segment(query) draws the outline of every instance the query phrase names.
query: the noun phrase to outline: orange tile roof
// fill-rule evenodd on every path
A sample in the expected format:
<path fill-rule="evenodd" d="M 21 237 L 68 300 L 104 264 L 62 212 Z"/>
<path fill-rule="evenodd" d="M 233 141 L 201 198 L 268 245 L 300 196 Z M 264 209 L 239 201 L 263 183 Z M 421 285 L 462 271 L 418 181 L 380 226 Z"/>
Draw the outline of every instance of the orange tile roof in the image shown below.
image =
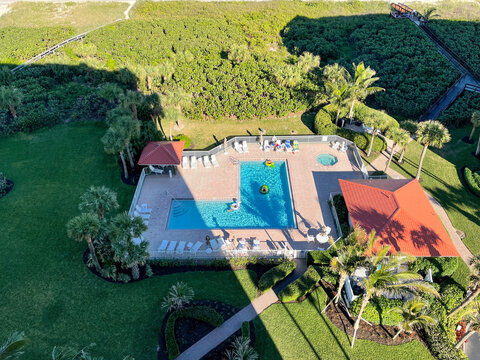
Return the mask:
<path fill-rule="evenodd" d="M 185 141 L 151 141 L 146 144 L 143 150 L 138 163 L 140 165 L 179 165 L 181 162 Z"/>
<path fill-rule="evenodd" d="M 391 253 L 401 252 L 415 256 L 459 256 L 457 251 L 450 237 L 438 216 L 435 212 L 426 195 L 418 181 L 414 179 L 384 180 L 379 179 L 375 180 L 339 180 L 340 185 L 348 210 L 353 225 L 359 225 L 369 232 L 374 228 L 379 238 L 376 248 L 389 244 Z"/>

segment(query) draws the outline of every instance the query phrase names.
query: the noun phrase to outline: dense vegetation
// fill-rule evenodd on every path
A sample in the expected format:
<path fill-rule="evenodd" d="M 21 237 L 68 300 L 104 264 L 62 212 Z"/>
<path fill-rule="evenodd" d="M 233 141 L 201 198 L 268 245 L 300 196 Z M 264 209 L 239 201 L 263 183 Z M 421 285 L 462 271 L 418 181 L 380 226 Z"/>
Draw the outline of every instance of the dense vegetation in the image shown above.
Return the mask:
<path fill-rule="evenodd" d="M 480 110 L 480 94 L 472 92 L 466 91 L 461 95 L 457 98 L 454 103 L 439 116 L 439 120 L 448 125 L 456 126 L 469 125 L 472 114 L 472 112 L 476 110 Z"/>

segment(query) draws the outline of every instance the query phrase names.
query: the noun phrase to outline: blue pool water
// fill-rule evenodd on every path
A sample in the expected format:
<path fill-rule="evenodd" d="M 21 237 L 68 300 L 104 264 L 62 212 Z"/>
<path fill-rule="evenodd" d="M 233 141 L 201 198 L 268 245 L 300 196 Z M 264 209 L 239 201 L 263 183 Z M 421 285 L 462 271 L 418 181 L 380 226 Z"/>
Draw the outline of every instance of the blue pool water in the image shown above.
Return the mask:
<path fill-rule="evenodd" d="M 337 157 L 334 156 L 329 154 L 321 154 L 316 157 L 317 162 L 318 162 L 323 165 L 328 166 L 330 166 L 336 164 L 338 161 Z"/>
<path fill-rule="evenodd" d="M 240 162 L 240 209 L 235 211 L 228 211 L 233 201 L 210 201 L 176 200 L 172 201 L 168 229 L 207 229 L 230 228 L 290 228 L 295 227 L 286 162 L 274 162 L 275 168 L 269 168 L 262 162 Z M 269 188 L 269 194 L 260 194 L 259 189 L 265 183 Z"/>

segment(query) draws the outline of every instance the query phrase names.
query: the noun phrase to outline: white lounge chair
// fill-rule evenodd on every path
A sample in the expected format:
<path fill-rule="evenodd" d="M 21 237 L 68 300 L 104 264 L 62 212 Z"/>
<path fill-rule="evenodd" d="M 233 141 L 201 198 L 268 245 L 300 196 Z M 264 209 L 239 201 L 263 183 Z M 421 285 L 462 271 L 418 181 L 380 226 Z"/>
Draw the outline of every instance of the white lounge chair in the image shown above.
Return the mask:
<path fill-rule="evenodd" d="M 184 241 L 180 241 L 176 249 L 176 253 L 179 254 L 183 254 L 185 248 L 186 242 Z"/>
<path fill-rule="evenodd" d="M 135 210 L 134 215 L 138 217 L 142 217 L 142 219 L 147 220 L 149 219 L 151 215 L 149 214 L 145 214 L 139 213 L 139 212 Z"/>
<path fill-rule="evenodd" d="M 223 237 L 220 237 L 216 239 L 217 242 L 220 248 L 224 248 L 226 246 L 225 239 L 224 241 Z"/>
<path fill-rule="evenodd" d="M 203 161 L 205 168 L 211 168 L 212 166 L 208 157 L 209 156 L 204 155 L 206 156 L 203 156 Z"/>
<path fill-rule="evenodd" d="M 270 148 L 269 141 L 267 140 L 264 141 L 263 149 L 265 152 L 269 152 L 271 147 Z"/>
<path fill-rule="evenodd" d="M 347 147 L 345 142 L 342 142 L 342 144 L 339 150 L 342 152 L 346 152 L 348 147 Z"/>
<path fill-rule="evenodd" d="M 213 251 L 214 251 L 218 250 L 219 246 L 219 245 L 215 239 L 211 239 L 210 242 L 211 247 Z"/>
<path fill-rule="evenodd" d="M 247 141 L 243 140 L 242 143 L 243 150 L 246 154 L 248 151 L 248 145 Z"/>
<path fill-rule="evenodd" d="M 164 172 L 164 170 L 162 169 L 155 168 L 154 166 L 150 165 L 149 164 L 149 168 L 152 173 L 159 174 L 163 174 Z"/>
<path fill-rule="evenodd" d="M 193 246 L 191 250 L 191 252 L 196 253 L 200 248 L 203 244 L 202 242 L 198 241 L 193 245 Z"/>
<path fill-rule="evenodd" d="M 340 144 L 338 141 L 331 144 L 332 149 L 338 150 L 340 148 Z"/>
<path fill-rule="evenodd" d="M 197 168 L 197 163 L 196 158 L 195 156 L 191 156 L 190 160 L 191 162 L 191 168 L 193 169 Z"/>
<path fill-rule="evenodd" d="M 135 205 L 137 206 L 135 207 L 137 212 L 141 214 L 143 213 L 144 214 L 150 214 L 152 211 L 152 209 L 140 207 L 139 205 Z"/>
<path fill-rule="evenodd" d="M 174 252 L 177 245 L 177 241 L 170 241 L 170 242 L 167 249 L 166 250 L 167 252 L 172 253 Z"/>
<path fill-rule="evenodd" d="M 215 155 L 212 155 L 210 156 L 211 160 L 211 164 L 212 163 L 214 167 L 219 167 L 219 164 L 217 160 Z"/>
<path fill-rule="evenodd" d="M 292 152 L 293 149 L 290 143 L 290 140 L 285 140 L 284 146 L 285 144 L 285 150 L 288 152 Z"/>
<path fill-rule="evenodd" d="M 234 149 L 239 153 L 243 153 L 243 149 L 242 148 L 238 142 L 234 142 Z"/>
<path fill-rule="evenodd" d="M 187 169 L 189 168 L 189 164 L 188 157 L 183 157 L 182 160 L 182 168 Z"/>
<path fill-rule="evenodd" d="M 167 248 L 167 246 L 169 242 L 168 240 L 162 240 L 162 241 L 157 250 L 160 251 L 165 251 Z"/>

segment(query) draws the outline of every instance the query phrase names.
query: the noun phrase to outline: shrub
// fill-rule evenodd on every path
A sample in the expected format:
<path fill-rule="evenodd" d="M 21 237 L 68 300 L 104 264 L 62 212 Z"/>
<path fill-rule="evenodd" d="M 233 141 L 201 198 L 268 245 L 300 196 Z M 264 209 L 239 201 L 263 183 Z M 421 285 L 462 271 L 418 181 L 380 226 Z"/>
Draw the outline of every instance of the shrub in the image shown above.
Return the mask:
<path fill-rule="evenodd" d="M 283 302 L 293 301 L 307 294 L 320 280 L 320 276 L 313 266 L 309 266 L 304 274 L 299 278 L 290 284 L 280 291 L 278 295 L 279 299 Z"/>
<path fill-rule="evenodd" d="M 216 327 L 220 326 L 224 320 L 222 316 L 214 309 L 204 306 L 195 306 L 178 310 L 170 314 L 166 324 L 165 333 L 165 341 L 169 359 L 174 359 L 180 355 L 179 347 L 175 338 L 175 323 L 178 318 L 191 318 L 208 323 Z"/>
<path fill-rule="evenodd" d="M 328 266 L 332 257 L 332 252 L 330 252 L 331 248 L 329 250 L 325 251 L 320 250 L 314 251 L 310 251 L 307 253 L 306 262 L 307 260 L 307 265 L 313 265 Z"/>
<path fill-rule="evenodd" d="M 385 123 L 389 123 L 390 126 L 397 127 L 399 126 L 398 122 L 392 117 L 383 111 L 382 111 L 369 107 L 362 103 L 356 103 L 354 107 L 354 119 L 363 123 L 370 118 L 382 118 Z"/>
<path fill-rule="evenodd" d="M 279 282 L 287 277 L 291 273 L 295 270 L 296 266 L 296 262 L 286 260 L 282 263 L 264 273 L 259 280 L 258 285 L 260 291 L 264 292 L 270 289 L 274 286 Z"/>
<path fill-rule="evenodd" d="M 191 146 L 191 139 L 186 135 L 181 134 L 174 137 L 173 136 L 173 140 L 181 140 L 185 141 L 184 149 L 189 149 Z"/>
<path fill-rule="evenodd" d="M 119 273 L 117 277 L 117 280 L 122 282 L 124 283 L 128 283 L 131 279 L 130 275 L 129 275 L 125 273 Z"/>
<path fill-rule="evenodd" d="M 447 313 L 448 313 L 461 304 L 464 297 L 464 291 L 461 286 L 452 280 L 448 279 L 441 283 L 440 286 L 441 301 L 445 308 Z"/>
<path fill-rule="evenodd" d="M 395 326 L 400 323 L 404 319 L 401 315 L 395 312 L 389 311 L 393 308 L 402 306 L 404 302 L 398 299 L 388 299 L 383 296 L 373 297 L 368 304 L 365 309 L 362 316 L 367 321 L 377 324 Z M 362 298 L 361 296 L 354 300 L 350 306 L 350 310 L 353 315 L 357 316 L 361 306 Z"/>
<path fill-rule="evenodd" d="M 430 268 L 432 272 L 432 276 L 435 278 L 450 276 L 455 272 L 458 267 L 459 261 L 458 257 L 418 257 L 414 262 L 410 264 L 410 269 L 414 271 L 419 272 L 425 276 L 429 268 Z"/>
<path fill-rule="evenodd" d="M 331 115 L 323 109 L 320 109 L 316 115 L 315 117 L 314 124 L 314 132 L 320 135 L 335 135 L 338 128 L 332 121 Z"/>
<path fill-rule="evenodd" d="M 410 120 L 403 120 L 405 121 L 401 121 L 399 124 L 401 128 L 406 130 L 411 134 L 416 134 L 418 128 L 418 124 L 416 121 Z"/>
<path fill-rule="evenodd" d="M 4 195 L 5 195 L 7 188 L 8 185 L 7 180 L 3 174 L 3 173 L 0 172 L 0 197 Z"/>
<path fill-rule="evenodd" d="M 435 326 L 431 326 L 424 329 L 426 335 L 425 339 L 428 344 L 433 355 L 437 357 L 440 360 L 468 360 L 468 359 L 462 350 L 456 349 L 446 334 L 441 327 Z"/>
<path fill-rule="evenodd" d="M 241 329 L 241 333 L 243 338 L 251 339 L 250 338 L 250 323 L 248 321 L 244 321 L 242 324 Z"/>
<path fill-rule="evenodd" d="M 186 305 L 193 299 L 194 295 L 194 290 L 185 283 L 181 282 L 177 282 L 176 284 L 171 286 L 169 290 L 168 295 L 162 299 L 161 307 L 169 311 L 174 310 L 178 310 Z"/>
<path fill-rule="evenodd" d="M 325 266 L 314 266 L 315 270 L 316 269 L 320 276 L 322 280 L 335 286 L 337 285 L 339 279 L 339 275 L 329 267 Z"/>
<path fill-rule="evenodd" d="M 480 172 L 478 171 L 475 172 L 468 168 L 464 168 L 464 173 L 465 179 L 469 188 L 470 188 L 472 192 L 478 196 L 480 196 Z"/>

